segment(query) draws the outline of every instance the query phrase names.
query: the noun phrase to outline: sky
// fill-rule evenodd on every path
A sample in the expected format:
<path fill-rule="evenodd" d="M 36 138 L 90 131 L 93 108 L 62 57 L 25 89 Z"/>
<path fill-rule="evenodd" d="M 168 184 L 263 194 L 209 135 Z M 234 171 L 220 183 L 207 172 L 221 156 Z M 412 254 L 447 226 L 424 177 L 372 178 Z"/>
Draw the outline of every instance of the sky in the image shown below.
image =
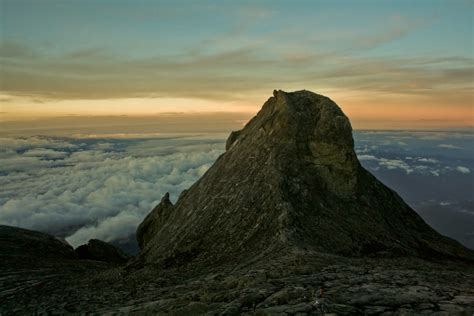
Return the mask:
<path fill-rule="evenodd" d="M 82 0 L 0 0 L 0 122 L 42 120 L 57 117 L 75 117 L 77 122 L 97 116 L 112 118 L 117 116 L 138 117 L 162 116 L 177 112 L 195 119 L 198 125 L 201 113 L 215 114 L 217 121 L 224 113 L 234 113 L 236 122 L 254 115 L 275 88 L 289 91 L 306 89 L 328 96 L 341 106 L 357 129 L 416 129 L 469 128 L 474 125 L 473 96 L 474 53 L 473 36 L 474 1 L 459 0 L 445 1 L 366 1 L 206 1 Z"/>

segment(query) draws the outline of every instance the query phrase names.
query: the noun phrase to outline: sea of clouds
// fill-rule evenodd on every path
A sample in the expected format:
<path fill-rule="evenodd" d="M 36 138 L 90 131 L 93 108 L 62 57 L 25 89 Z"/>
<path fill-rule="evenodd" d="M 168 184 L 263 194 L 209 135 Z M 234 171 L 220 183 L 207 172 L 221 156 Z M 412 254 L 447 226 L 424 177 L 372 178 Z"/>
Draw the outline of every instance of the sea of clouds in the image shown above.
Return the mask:
<path fill-rule="evenodd" d="M 146 215 L 159 201 L 167 191 L 171 194 L 172 199 L 176 199 L 180 192 L 190 186 L 201 177 L 223 151 L 225 146 L 221 137 L 191 137 L 144 139 L 77 139 L 42 137 L 16 138 L 0 138 L 1 149 L 0 154 L 0 223 L 42 231 L 67 237 L 68 242 L 75 246 L 86 243 L 91 237 L 109 241 L 129 238 Z"/>
<path fill-rule="evenodd" d="M 362 164 L 372 171 L 376 172 L 381 169 L 394 170 L 399 170 L 409 174 L 431 175 L 437 177 L 444 174 L 454 172 L 462 174 L 470 174 L 474 155 L 474 134 L 465 132 L 415 132 L 393 131 L 386 132 L 382 131 L 368 131 L 364 132 L 356 132 L 357 151 L 358 157 Z"/>
<path fill-rule="evenodd" d="M 104 138 L 98 137 L 50 137 L 0 138 L 0 224 L 16 226 L 45 232 L 65 237 L 74 248 L 93 238 L 109 241 L 128 240 L 133 237 L 137 226 L 167 191 L 174 202 L 181 191 L 188 188 L 202 176 L 224 150 L 226 135 L 218 134 L 202 135 L 167 135 L 129 138 L 125 137 Z M 357 152 L 362 164 L 379 178 L 401 193 L 403 197 L 414 196 L 444 206 L 449 205 L 455 211 L 459 208 L 474 219 L 474 210 L 456 205 L 462 200 L 468 200 L 472 189 L 474 165 L 473 133 L 355 132 Z M 449 179 L 443 182 L 436 179 Z"/>

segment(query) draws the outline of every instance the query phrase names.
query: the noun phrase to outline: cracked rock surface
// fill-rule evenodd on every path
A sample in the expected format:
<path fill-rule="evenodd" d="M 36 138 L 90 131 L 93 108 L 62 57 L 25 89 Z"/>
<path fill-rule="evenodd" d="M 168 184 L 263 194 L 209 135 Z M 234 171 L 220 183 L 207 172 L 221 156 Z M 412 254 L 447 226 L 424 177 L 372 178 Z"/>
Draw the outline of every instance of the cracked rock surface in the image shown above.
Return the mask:
<path fill-rule="evenodd" d="M 95 261 L 80 261 L 42 262 L 37 265 L 19 268 L 1 266 L 0 280 L 0 311 L 1 315 L 18 314 L 74 314 L 93 313 L 126 315 L 130 314 L 167 315 L 321 315 L 322 311 L 315 301 L 323 302 L 326 313 L 341 315 L 470 315 L 474 312 L 474 267 L 470 264 L 448 261 L 429 262 L 424 260 L 411 258 L 350 258 L 317 253 L 289 253 L 245 266 L 226 266 L 201 272 L 173 268 L 162 270 L 148 268 L 137 270 L 115 267 Z M 322 299 L 317 296 L 322 286 L 325 293 Z"/>

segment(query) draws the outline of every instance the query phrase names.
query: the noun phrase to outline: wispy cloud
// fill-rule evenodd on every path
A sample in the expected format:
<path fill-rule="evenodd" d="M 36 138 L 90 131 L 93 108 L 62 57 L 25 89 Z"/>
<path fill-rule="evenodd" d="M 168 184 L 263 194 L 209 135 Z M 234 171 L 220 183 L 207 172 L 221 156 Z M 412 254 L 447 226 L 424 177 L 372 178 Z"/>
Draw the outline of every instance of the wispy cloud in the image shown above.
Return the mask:
<path fill-rule="evenodd" d="M 451 144 L 440 144 L 437 146 L 441 148 L 454 149 L 461 149 L 461 147 Z"/>
<path fill-rule="evenodd" d="M 220 100 L 245 98 L 277 87 L 300 86 L 312 86 L 317 83 L 340 89 L 401 94 L 416 94 L 430 96 L 436 96 L 449 94 L 456 95 L 460 102 L 467 102 L 471 96 L 468 87 L 472 84 L 473 59 L 460 59 L 453 55 L 448 65 L 435 60 L 419 58 L 369 58 L 350 56 L 307 49 L 301 53 L 281 51 L 274 51 L 268 55 L 268 48 L 256 46 L 203 54 L 194 54 L 175 56 L 157 56 L 152 58 L 128 59 L 107 53 L 102 48 L 91 48 L 68 53 L 52 59 L 46 56 L 30 59 L 31 50 L 24 45 L 17 45 L 17 49 L 21 49 L 24 53 L 6 56 L 2 61 L 4 79 L 2 84 L 4 92 L 13 95 L 25 95 L 37 98 L 88 98 L 167 97 L 182 97 L 216 99 Z"/>
<path fill-rule="evenodd" d="M 462 166 L 457 166 L 456 169 L 458 171 L 461 173 L 465 174 L 469 174 L 471 172 L 469 168 Z"/>
<path fill-rule="evenodd" d="M 0 43 L 0 58 L 28 58 L 37 57 L 38 55 L 35 49 L 24 43 L 16 41 L 6 40 L 2 40 Z"/>
<path fill-rule="evenodd" d="M 382 30 L 369 30 L 370 34 L 359 36 L 357 36 L 352 40 L 354 44 L 354 48 L 362 48 L 366 49 L 369 48 L 373 48 L 382 44 L 388 43 L 392 41 L 402 37 L 412 32 L 426 23 L 426 21 L 409 19 L 403 16 L 399 15 L 393 15 L 388 18 L 386 22 L 386 27 Z"/>

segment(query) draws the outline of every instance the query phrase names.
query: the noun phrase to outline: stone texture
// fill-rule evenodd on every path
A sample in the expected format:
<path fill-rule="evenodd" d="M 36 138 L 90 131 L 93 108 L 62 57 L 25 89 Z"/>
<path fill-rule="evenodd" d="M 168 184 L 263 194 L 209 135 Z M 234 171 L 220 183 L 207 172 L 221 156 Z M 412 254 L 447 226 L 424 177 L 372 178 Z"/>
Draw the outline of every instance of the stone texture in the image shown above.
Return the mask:
<path fill-rule="evenodd" d="M 474 311 L 474 268 L 473 264 L 445 261 L 436 263 L 414 258 L 355 258 L 326 255 L 315 253 L 289 253 L 284 256 L 272 257 L 248 267 L 222 266 L 206 273 L 196 273 L 178 269 L 157 270 L 150 267 L 137 271 L 98 265 L 99 261 L 70 260 L 66 263 L 58 261 L 33 265 L 29 262 L 30 270 L 0 263 L 0 314 L 62 314 L 66 313 L 123 315 L 130 314 L 205 315 L 321 315 L 314 301 L 322 299 L 316 294 L 321 286 L 326 290 L 323 299 L 326 312 L 338 315 L 357 315 L 370 314 L 393 315 L 471 315 Z M 266 277 L 252 283 L 248 278 L 265 273 Z"/>

